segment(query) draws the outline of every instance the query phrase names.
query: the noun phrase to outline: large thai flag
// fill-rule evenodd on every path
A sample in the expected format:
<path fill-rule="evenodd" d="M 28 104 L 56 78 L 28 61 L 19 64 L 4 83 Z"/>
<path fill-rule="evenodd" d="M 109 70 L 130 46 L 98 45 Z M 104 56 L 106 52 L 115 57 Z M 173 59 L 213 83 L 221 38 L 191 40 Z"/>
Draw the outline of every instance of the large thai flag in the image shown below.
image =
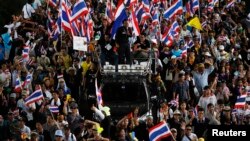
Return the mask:
<path fill-rule="evenodd" d="M 99 88 L 98 89 L 97 79 L 95 79 L 95 84 L 96 94 L 98 107 L 102 106 L 103 104 L 102 94 Z"/>
<path fill-rule="evenodd" d="M 191 5 L 192 4 L 191 8 L 192 6 L 192 13 L 193 13 L 197 12 L 195 11 L 199 9 L 199 0 L 190 0 L 192 1 Z"/>
<path fill-rule="evenodd" d="M 123 21 L 128 18 L 127 13 L 126 15 L 126 10 L 125 6 L 123 2 L 123 0 L 120 0 L 118 3 L 117 9 L 115 15 L 114 23 L 111 31 L 111 35 L 112 39 L 115 39 L 116 31 L 117 33 L 118 28 L 122 26 Z"/>
<path fill-rule="evenodd" d="M 140 34 L 139 24 L 137 18 L 135 14 L 134 8 L 133 7 L 131 14 L 131 21 L 134 35 L 137 36 L 141 35 Z"/>
<path fill-rule="evenodd" d="M 21 92 L 22 88 L 22 86 L 21 82 L 20 77 L 17 77 L 15 82 L 15 86 L 14 91 L 17 92 Z"/>
<path fill-rule="evenodd" d="M 61 27 L 62 29 L 61 24 L 62 26 L 61 21 L 61 16 L 59 16 L 55 25 L 55 28 L 53 32 L 52 33 L 52 38 L 53 40 L 57 40 L 58 39 L 61 32 Z"/>
<path fill-rule="evenodd" d="M 53 113 L 59 113 L 59 107 L 58 106 L 54 106 L 50 105 L 49 108 L 50 112 Z"/>
<path fill-rule="evenodd" d="M 42 99 L 43 99 L 43 94 L 41 89 L 39 89 L 35 91 L 25 99 L 25 104 L 28 105 L 38 101 Z"/>
<path fill-rule="evenodd" d="M 152 24 L 155 26 L 159 24 L 160 23 L 159 20 L 159 11 L 157 9 L 154 13 L 154 15 L 152 17 Z"/>
<path fill-rule="evenodd" d="M 112 1 L 111 0 L 107 0 L 106 5 L 105 15 L 107 18 L 109 23 L 110 23 L 114 20 L 114 16 L 112 8 Z"/>
<path fill-rule="evenodd" d="M 177 1 L 172 4 L 174 5 L 172 5 L 165 11 L 163 16 L 164 16 L 165 19 L 171 19 L 177 14 L 181 14 L 183 11 L 182 0 L 177 0 Z"/>
<path fill-rule="evenodd" d="M 236 103 L 235 102 L 235 107 L 233 107 L 237 109 L 240 108 L 244 108 L 245 107 L 247 94 L 242 94 L 242 95 L 238 97 Z"/>
<path fill-rule="evenodd" d="M 84 0 L 78 0 L 75 4 L 72 11 L 71 20 L 70 18 L 71 22 L 72 22 L 76 20 L 81 16 L 83 16 L 87 14 L 88 13 L 88 9 Z"/>
<path fill-rule="evenodd" d="M 70 22 L 70 8 L 67 2 L 65 1 L 67 0 L 62 0 L 62 8 L 61 6 L 62 10 L 62 26 L 64 30 L 70 32 L 70 34 L 72 30 Z"/>
<path fill-rule="evenodd" d="M 148 0 L 142 0 L 142 4 L 145 11 L 148 12 L 150 11 L 150 4 Z"/>
<path fill-rule="evenodd" d="M 140 5 L 136 11 L 136 15 L 138 19 L 138 21 L 140 24 L 144 23 L 144 21 L 150 18 L 151 18 L 151 16 L 149 12 L 146 12 L 144 8 L 143 9 L 143 5 Z"/>
<path fill-rule="evenodd" d="M 166 122 L 164 121 L 161 122 L 149 129 L 149 140 L 152 141 L 161 141 L 161 140 L 170 136 L 171 136 L 171 132 Z"/>

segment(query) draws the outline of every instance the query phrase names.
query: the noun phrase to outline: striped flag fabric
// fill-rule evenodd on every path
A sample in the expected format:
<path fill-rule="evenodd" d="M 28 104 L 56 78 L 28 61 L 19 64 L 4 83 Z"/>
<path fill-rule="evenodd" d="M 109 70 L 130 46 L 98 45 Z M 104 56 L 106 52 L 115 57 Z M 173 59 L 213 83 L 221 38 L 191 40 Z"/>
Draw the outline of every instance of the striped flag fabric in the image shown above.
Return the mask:
<path fill-rule="evenodd" d="M 73 8 L 71 18 L 71 22 L 75 21 L 76 20 L 80 17 L 86 15 L 88 13 L 88 9 L 84 0 L 77 0 Z"/>
<path fill-rule="evenodd" d="M 64 30 L 70 32 L 71 34 L 72 30 L 70 20 L 70 16 L 71 18 L 70 13 L 70 8 L 66 1 L 67 0 L 62 0 L 62 7 L 61 5 L 62 14 L 61 12 L 62 16 L 61 14 L 62 20 L 62 26 Z"/>
<path fill-rule="evenodd" d="M 165 138 L 170 137 L 172 134 L 166 122 L 164 121 L 161 122 L 149 129 L 149 140 L 152 141 L 160 141 Z"/>
<path fill-rule="evenodd" d="M 110 24 L 114 19 L 114 14 L 112 8 L 112 1 L 111 0 L 107 0 L 106 5 L 105 16 L 107 19 Z"/>
<path fill-rule="evenodd" d="M 171 19 L 177 14 L 181 14 L 183 11 L 182 0 L 178 0 L 170 6 L 164 13 L 163 15 L 165 19 Z"/>
<path fill-rule="evenodd" d="M 29 85 L 27 84 L 30 84 L 32 80 L 32 74 L 29 73 L 26 77 L 24 83 L 23 81 L 22 87 L 25 88 Z"/>
<path fill-rule="evenodd" d="M 244 108 L 245 107 L 247 94 L 245 94 L 247 93 L 243 94 L 240 96 L 238 96 L 238 97 L 235 104 L 234 108 L 239 109 L 240 108 Z"/>
<path fill-rule="evenodd" d="M 230 8 L 234 6 L 235 2 L 235 0 L 231 0 L 227 3 L 226 8 Z"/>
<path fill-rule="evenodd" d="M 17 77 L 15 82 L 15 86 L 14 91 L 16 92 L 20 92 L 22 90 L 22 86 L 21 82 L 20 77 Z"/>
<path fill-rule="evenodd" d="M 22 55 L 23 61 L 27 62 L 29 60 L 29 56 L 30 48 L 29 46 L 24 46 L 23 48 Z"/>
<path fill-rule="evenodd" d="M 139 24 L 135 14 L 134 7 L 131 13 L 131 21 L 134 35 L 137 36 L 141 35 L 140 34 Z"/>
<path fill-rule="evenodd" d="M 95 84 L 96 94 L 98 107 L 100 110 L 100 106 L 104 105 L 103 104 L 102 95 L 99 88 L 98 89 L 97 79 L 95 79 Z"/>
<path fill-rule="evenodd" d="M 39 89 L 35 91 L 25 99 L 25 104 L 28 105 L 38 101 L 42 99 L 43 99 L 43 94 L 41 89 Z"/>
<path fill-rule="evenodd" d="M 142 4 L 145 11 L 148 12 L 150 11 L 150 4 L 148 0 L 142 0 Z"/>
<path fill-rule="evenodd" d="M 50 112 L 53 113 L 59 113 L 59 107 L 58 106 L 54 106 L 50 105 L 49 108 Z"/>
<path fill-rule="evenodd" d="M 192 13 L 195 13 L 199 8 L 199 0 L 191 0 L 192 2 L 192 7 L 191 5 L 192 9 Z"/>
<path fill-rule="evenodd" d="M 116 12 L 115 14 L 114 23 L 111 31 L 111 35 L 112 39 L 115 39 L 116 31 L 117 33 L 118 28 L 122 26 L 122 22 L 129 17 L 127 16 L 126 12 L 126 8 L 123 2 L 123 0 L 120 0 L 118 3 Z"/>

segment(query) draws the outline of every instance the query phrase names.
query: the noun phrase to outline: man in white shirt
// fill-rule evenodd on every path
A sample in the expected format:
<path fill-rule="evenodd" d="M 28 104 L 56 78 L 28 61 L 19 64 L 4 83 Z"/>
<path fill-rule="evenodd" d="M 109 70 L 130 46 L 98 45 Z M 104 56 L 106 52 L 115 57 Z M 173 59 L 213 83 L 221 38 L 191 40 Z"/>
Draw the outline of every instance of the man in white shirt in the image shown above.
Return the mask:
<path fill-rule="evenodd" d="M 38 10 L 41 5 L 41 1 L 39 0 L 34 0 L 33 4 L 32 5 L 35 10 L 36 10 L 37 8 Z"/>
<path fill-rule="evenodd" d="M 23 14 L 23 18 L 26 19 L 30 19 L 32 17 L 32 13 L 35 13 L 35 10 L 32 6 L 32 4 L 34 0 L 28 0 L 28 2 L 24 5 L 22 10 Z"/>
<path fill-rule="evenodd" d="M 197 135 L 196 134 L 192 132 L 192 127 L 188 125 L 187 125 L 185 130 L 185 134 L 182 139 L 182 141 L 198 141 Z"/>

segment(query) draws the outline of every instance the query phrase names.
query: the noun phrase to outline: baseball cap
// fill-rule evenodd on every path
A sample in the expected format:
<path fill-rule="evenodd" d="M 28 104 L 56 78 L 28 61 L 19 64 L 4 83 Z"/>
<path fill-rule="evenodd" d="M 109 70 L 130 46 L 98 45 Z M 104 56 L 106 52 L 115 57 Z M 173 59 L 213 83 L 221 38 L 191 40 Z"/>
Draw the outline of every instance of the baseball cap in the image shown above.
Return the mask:
<path fill-rule="evenodd" d="M 56 136 L 63 137 L 64 136 L 62 130 L 56 130 L 55 135 Z"/>

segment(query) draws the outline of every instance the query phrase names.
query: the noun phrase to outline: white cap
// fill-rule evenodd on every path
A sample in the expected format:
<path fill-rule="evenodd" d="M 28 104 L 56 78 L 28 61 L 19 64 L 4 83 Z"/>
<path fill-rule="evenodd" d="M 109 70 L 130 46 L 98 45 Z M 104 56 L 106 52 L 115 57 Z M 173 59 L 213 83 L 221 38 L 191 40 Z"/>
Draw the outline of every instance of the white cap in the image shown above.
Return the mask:
<path fill-rule="evenodd" d="M 224 46 L 222 45 L 220 45 L 219 48 L 219 50 L 224 50 Z"/>
<path fill-rule="evenodd" d="M 205 52 L 205 54 L 203 55 L 211 57 L 211 54 L 209 52 Z"/>
<path fill-rule="evenodd" d="M 62 136 L 64 136 L 62 130 L 56 130 L 55 135 L 56 136 L 64 137 Z"/>
<path fill-rule="evenodd" d="M 177 58 L 174 54 L 173 56 L 172 54 L 171 59 L 176 59 Z"/>

